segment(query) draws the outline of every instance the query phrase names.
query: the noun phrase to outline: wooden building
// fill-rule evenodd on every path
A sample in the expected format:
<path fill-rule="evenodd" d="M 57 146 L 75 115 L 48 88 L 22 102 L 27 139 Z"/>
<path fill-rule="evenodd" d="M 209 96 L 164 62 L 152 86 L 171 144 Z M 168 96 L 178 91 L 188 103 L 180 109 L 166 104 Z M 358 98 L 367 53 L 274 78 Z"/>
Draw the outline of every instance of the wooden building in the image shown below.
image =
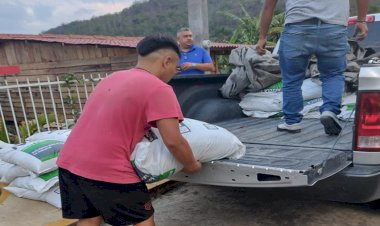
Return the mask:
<path fill-rule="evenodd" d="M 66 74 L 74 74 L 82 77 L 89 78 L 93 76 L 97 78 L 102 77 L 115 71 L 127 69 L 134 67 L 137 61 L 137 57 L 136 48 L 137 44 L 143 37 L 86 36 L 80 35 L 54 35 L 50 34 L 36 35 L 6 34 L 0 34 L 0 66 L 12 66 L 20 68 L 19 73 L 14 74 L 10 73 L 3 73 L 0 77 L 0 107 L 2 107 L 2 114 L 6 121 L 25 121 L 25 119 L 35 118 L 35 112 L 40 115 L 43 111 L 42 105 L 46 105 L 48 114 L 56 110 L 60 114 L 65 113 L 70 118 L 72 115 L 72 109 L 65 107 L 62 99 L 67 97 L 68 93 L 61 87 L 57 86 L 53 86 L 53 94 L 50 93 L 50 87 L 43 87 L 39 91 L 36 86 L 33 91 L 33 97 L 30 96 L 31 91 L 27 88 L 22 88 L 21 90 L 4 88 L 5 86 L 20 83 L 42 81 L 40 82 L 49 81 L 64 80 Z M 220 43 L 212 43 L 210 53 L 216 64 L 216 55 L 227 55 L 239 45 Z M 78 102 L 85 102 L 87 97 L 86 91 L 91 92 L 93 86 L 87 87 L 79 87 L 79 97 L 76 105 L 76 109 L 80 107 Z M 60 96 L 61 92 L 65 93 L 65 97 Z M 46 102 L 41 102 L 44 97 Z M 11 106 L 13 102 L 13 112 Z"/>
<path fill-rule="evenodd" d="M 60 76 L 69 73 L 89 74 L 94 73 L 99 73 L 103 74 L 132 67 L 137 63 L 136 45 L 143 37 L 125 37 L 103 36 L 65 35 L 50 35 L 52 34 L 36 35 L 0 34 L 0 65 L 19 65 L 21 70 L 19 77 L 27 76 L 32 80 L 37 77 L 56 76 Z M 237 47 L 238 45 L 222 43 L 212 43 L 210 52 L 215 61 L 216 55 L 225 54 L 229 54 L 231 50 Z"/>

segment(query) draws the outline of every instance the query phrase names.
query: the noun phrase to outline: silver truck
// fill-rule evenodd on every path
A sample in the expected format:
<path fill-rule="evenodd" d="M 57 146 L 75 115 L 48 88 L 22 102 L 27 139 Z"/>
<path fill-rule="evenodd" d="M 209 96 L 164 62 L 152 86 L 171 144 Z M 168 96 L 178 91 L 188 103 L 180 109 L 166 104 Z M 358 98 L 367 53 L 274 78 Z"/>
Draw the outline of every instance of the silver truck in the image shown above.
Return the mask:
<path fill-rule="evenodd" d="M 267 188 L 280 188 L 310 195 L 316 198 L 356 203 L 367 202 L 380 199 L 380 60 L 373 60 L 360 68 L 355 115 L 355 121 L 342 122 L 343 130 L 339 136 L 329 136 L 325 134 L 319 119 L 303 119 L 303 131 L 298 134 L 292 134 L 276 131 L 276 125 L 282 120 L 278 118 L 270 118 L 264 119 L 245 117 L 242 113 L 237 100 L 225 99 L 220 97 L 218 90 L 226 79 L 228 75 L 214 75 L 204 76 L 180 77 L 173 79 L 171 83 L 176 93 L 184 113 L 185 117 L 197 119 L 216 124 L 227 129 L 238 137 L 247 146 L 247 151 L 244 157 L 238 160 L 231 160 L 223 159 L 204 164 L 200 173 L 192 174 L 179 173 L 171 177 L 173 180 L 203 184 L 225 186 Z M 374 30 L 375 24 L 380 28 L 380 14 L 370 15 L 371 21 L 370 29 Z M 374 42 L 379 41 L 376 29 Z M 369 40 L 373 40 L 370 33 Z M 376 47 L 378 43 L 371 46 Z"/>

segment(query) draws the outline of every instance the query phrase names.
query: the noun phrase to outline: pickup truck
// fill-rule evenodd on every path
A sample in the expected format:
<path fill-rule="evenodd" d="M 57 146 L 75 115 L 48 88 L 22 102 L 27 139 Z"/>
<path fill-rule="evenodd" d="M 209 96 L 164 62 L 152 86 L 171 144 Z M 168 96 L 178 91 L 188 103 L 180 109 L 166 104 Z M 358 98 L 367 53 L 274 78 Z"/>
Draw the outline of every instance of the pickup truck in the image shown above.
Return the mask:
<path fill-rule="evenodd" d="M 339 136 L 329 136 L 325 134 L 319 119 L 304 119 L 302 133 L 294 134 L 277 131 L 275 126 L 282 120 L 278 118 L 254 118 L 244 116 L 238 104 L 240 100 L 226 99 L 222 98 L 218 91 L 229 75 L 180 76 L 173 78 L 170 83 L 176 93 L 185 117 L 196 119 L 215 124 L 227 129 L 234 134 L 246 145 L 247 149 L 245 156 L 237 160 L 222 159 L 204 164 L 202 170 L 195 174 L 186 174 L 181 172 L 172 176 L 171 180 L 211 185 L 245 187 L 290 189 L 298 193 L 308 194 L 316 198 L 355 203 L 362 203 L 380 199 L 380 61 L 375 60 L 370 64 L 363 64 L 360 70 L 355 116 L 355 120 L 342 122 L 343 130 Z"/>

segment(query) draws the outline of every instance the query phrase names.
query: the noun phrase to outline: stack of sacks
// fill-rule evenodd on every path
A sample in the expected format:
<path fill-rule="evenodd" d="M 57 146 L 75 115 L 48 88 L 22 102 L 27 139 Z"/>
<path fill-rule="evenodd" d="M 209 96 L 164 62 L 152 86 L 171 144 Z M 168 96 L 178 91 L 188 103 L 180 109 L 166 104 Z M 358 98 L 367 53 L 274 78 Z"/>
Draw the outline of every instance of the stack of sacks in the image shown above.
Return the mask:
<path fill-rule="evenodd" d="M 259 92 L 251 92 L 245 95 L 242 100 L 239 104 L 242 109 L 244 114 L 248 116 L 260 118 L 267 118 L 275 115 L 281 112 L 283 103 L 282 96 L 282 80 L 265 89 Z M 304 108 L 301 113 L 305 115 L 317 108 L 322 104 L 321 100 L 322 94 L 322 88 L 320 84 L 312 79 L 305 79 L 301 88 L 304 101 Z"/>
<path fill-rule="evenodd" d="M 47 131 L 36 133 L 28 137 L 25 141 L 28 142 L 47 139 L 59 140 L 65 142 L 70 134 L 71 133 L 71 129 L 65 129 L 63 130 L 59 130 Z"/>
<path fill-rule="evenodd" d="M 193 152 L 195 159 L 201 162 L 209 162 L 215 160 L 224 158 L 237 159 L 241 157 L 245 154 L 246 148 L 237 137 L 225 129 L 205 122 L 186 118 L 180 125 L 180 130 L 182 135 L 188 142 Z M 164 144 L 159 132 L 157 128 L 152 128 L 143 139 L 143 140 L 136 145 L 131 157 L 133 166 L 141 179 L 147 183 L 158 181 L 169 177 L 174 174 L 182 170 L 183 165 L 177 161 Z"/>
<path fill-rule="evenodd" d="M 0 158 L 1 162 L 0 167 L 3 170 L 0 170 L 1 181 L 9 184 L 5 189 L 19 197 L 23 197 L 31 199 L 45 201 L 59 208 L 61 208 L 59 191 L 57 190 L 58 186 L 58 172 L 56 162 L 58 154 L 65 142 L 61 140 L 47 139 L 33 141 L 18 145 L 2 145 L 0 151 Z"/>
<path fill-rule="evenodd" d="M 16 178 L 18 177 L 27 176 L 29 175 L 28 171 L 21 167 L 14 164 L 9 163 L 2 160 L 1 155 L 1 153 L 5 150 L 13 147 L 14 145 L 6 143 L 0 141 L 0 182 L 8 184 Z"/>

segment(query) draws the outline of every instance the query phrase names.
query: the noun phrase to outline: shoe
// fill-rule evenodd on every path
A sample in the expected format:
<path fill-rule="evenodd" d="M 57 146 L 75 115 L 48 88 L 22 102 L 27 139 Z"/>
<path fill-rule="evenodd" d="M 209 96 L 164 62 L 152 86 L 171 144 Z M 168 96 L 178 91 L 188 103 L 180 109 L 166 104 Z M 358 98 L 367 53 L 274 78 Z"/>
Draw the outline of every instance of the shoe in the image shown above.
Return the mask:
<path fill-rule="evenodd" d="M 300 133 L 302 128 L 301 129 L 300 123 L 290 124 L 290 125 L 285 122 L 283 123 L 282 123 L 277 126 L 277 130 L 280 131 L 285 131 L 291 133 Z"/>
<path fill-rule="evenodd" d="M 330 111 L 323 111 L 321 115 L 320 120 L 325 129 L 325 133 L 329 135 L 339 135 L 340 131 L 341 133 L 342 128 L 336 115 L 336 114 Z"/>

